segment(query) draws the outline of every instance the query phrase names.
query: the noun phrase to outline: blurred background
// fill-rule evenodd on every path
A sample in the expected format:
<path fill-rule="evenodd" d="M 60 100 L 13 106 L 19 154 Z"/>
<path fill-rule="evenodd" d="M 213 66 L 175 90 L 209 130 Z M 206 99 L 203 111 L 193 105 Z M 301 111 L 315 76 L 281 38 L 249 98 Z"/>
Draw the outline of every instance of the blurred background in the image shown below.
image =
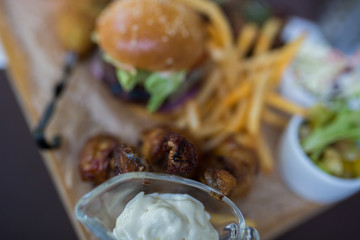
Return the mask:
<path fill-rule="evenodd" d="M 1 239 L 77 239 L 70 223 L 48 174 L 47 170 L 35 145 L 10 83 L 12 77 L 6 74 L 6 58 L 0 46 L 0 130 L 1 136 L 0 140 L 1 172 L 0 176 L 1 188 L 0 216 L 1 234 Z M 340 49 L 347 54 L 353 54 L 359 46 L 360 40 L 360 1 L 356 0 L 340 0 L 336 1 L 322 0 L 269 0 L 260 2 L 277 15 L 287 18 L 293 16 L 298 16 L 316 22 L 327 40 L 334 46 Z M 356 239 L 358 235 L 358 216 L 360 212 L 360 193 L 351 198 L 338 204 L 329 210 L 313 218 L 276 239 Z M 238 4 L 245 4 L 244 0 Z"/>

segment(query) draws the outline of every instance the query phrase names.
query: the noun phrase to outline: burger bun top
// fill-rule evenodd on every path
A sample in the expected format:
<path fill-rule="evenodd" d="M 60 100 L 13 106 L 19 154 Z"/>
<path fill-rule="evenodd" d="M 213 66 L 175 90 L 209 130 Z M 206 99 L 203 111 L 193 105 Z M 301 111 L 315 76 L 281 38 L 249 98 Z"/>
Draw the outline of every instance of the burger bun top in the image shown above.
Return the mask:
<path fill-rule="evenodd" d="M 103 51 L 119 63 L 141 69 L 152 71 L 173 71 L 186 70 L 190 69 L 200 61 L 204 55 L 207 35 L 206 32 L 205 23 L 199 14 L 190 8 L 174 0 L 120 0 L 112 3 L 104 10 L 98 19 L 96 29 L 99 45 Z"/>

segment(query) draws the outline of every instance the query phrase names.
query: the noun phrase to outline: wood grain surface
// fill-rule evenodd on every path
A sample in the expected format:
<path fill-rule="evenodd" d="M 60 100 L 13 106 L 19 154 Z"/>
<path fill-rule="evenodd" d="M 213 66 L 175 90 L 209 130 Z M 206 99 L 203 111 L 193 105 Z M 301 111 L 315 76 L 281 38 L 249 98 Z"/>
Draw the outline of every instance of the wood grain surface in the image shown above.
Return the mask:
<path fill-rule="evenodd" d="M 81 148 L 88 137 L 99 132 L 108 132 L 118 136 L 130 144 L 135 144 L 139 134 L 142 130 L 157 123 L 153 118 L 149 119 L 129 109 L 121 102 L 113 98 L 104 86 L 93 78 L 89 71 L 89 61 L 84 61 L 76 69 L 69 83 L 68 88 L 58 104 L 56 113 L 48 129 L 48 133 L 50 137 L 60 132 L 63 140 L 62 147 L 56 151 L 44 152 L 43 157 L 55 185 L 75 229 L 80 239 L 90 239 L 94 238 L 78 223 L 74 216 L 73 209 L 78 199 L 91 189 L 90 185 L 81 181 L 78 169 L 78 156 Z M 52 89 L 60 75 L 64 52 L 59 43 L 54 32 L 54 15 L 60 0 L 45 1 L 41 0 L 1 0 L 0 5 L 0 36 L 9 59 L 10 70 L 15 88 L 28 122 L 29 128 L 33 128 L 38 119 L 52 95 Z M 309 203 L 292 194 L 284 185 L 277 171 L 270 175 L 259 175 L 250 194 L 245 199 L 233 199 L 246 217 L 255 220 L 262 239 L 270 239 L 311 217 L 328 207 Z M 280 132 L 265 127 L 267 138 L 273 145 L 275 155 Z"/>

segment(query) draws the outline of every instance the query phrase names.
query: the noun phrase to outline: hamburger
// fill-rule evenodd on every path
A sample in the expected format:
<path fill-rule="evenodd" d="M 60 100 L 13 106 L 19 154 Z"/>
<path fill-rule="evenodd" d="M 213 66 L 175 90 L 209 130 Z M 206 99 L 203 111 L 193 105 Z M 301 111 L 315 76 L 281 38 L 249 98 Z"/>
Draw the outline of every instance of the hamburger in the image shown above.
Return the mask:
<path fill-rule="evenodd" d="M 187 6 L 178 1 L 170 0 L 122 0 L 111 3 L 100 15 L 97 21 L 95 39 L 101 50 L 102 59 L 109 64 L 115 73 L 116 79 L 122 92 L 127 96 L 141 96 L 140 99 L 145 100 L 146 109 L 151 112 L 157 111 L 164 103 L 169 102 L 175 95 L 178 101 L 189 89 L 189 76 L 193 75 L 205 61 L 206 57 L 205 48 L 207 39 L 206 22 L 202 16 Z"/>

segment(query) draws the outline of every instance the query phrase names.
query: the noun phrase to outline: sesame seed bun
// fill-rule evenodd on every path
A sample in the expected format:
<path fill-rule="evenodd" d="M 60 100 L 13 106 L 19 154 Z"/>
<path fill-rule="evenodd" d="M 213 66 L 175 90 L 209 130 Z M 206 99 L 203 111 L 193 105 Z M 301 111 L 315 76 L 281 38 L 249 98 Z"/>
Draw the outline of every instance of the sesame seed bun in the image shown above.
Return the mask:
<path fill-rule="evenodd" d="M 101 48 L 105 52 L 118 62 L 141 69 L 152 71 L 174 71 L 191 69 L 203 57 L 205 50 L 206 32 L 204 23 L 201 17 L 193 10 L 175 1 L 169 0 L 120 0 L 112 3 L 104 10 L 98 19 L 96 28 L 98 39 L 98 43 Z"/>

